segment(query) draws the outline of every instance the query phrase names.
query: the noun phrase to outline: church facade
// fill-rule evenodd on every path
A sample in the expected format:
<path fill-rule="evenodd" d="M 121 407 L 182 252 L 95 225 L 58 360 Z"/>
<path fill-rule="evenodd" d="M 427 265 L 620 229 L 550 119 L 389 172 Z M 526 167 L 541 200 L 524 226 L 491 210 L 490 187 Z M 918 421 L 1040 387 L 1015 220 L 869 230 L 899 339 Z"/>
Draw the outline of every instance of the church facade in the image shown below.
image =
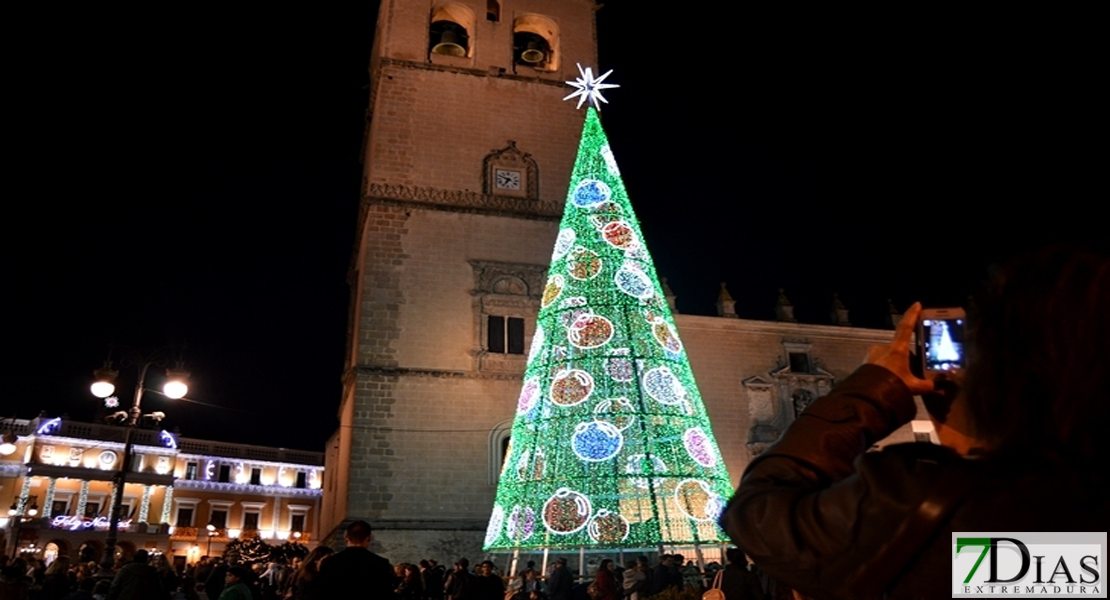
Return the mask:
<path fill-rule="evenodd" d="M 562 99 L 578 67 L 597 64 L 594 0 L 395 0 L 381 3 L 373 50 L 362 200 L 350 274 L 351 304 L 339 430 L 327 441 L 320 526 L 326 543 L 337 543 L 347 522 L 362 518 L 375 526 L 375 547 L 395 562 L 479 556 L 514 411 L 584 115 Z M 780 301 L 778 322 L 739 320 L 723 287 L 716 317 L 676 315 L 676 320 L 722 453 L 735 483 L 746 465 L 805 407 L 860 364 L 869 346 L 889 340 L 892 331 L 849 328 L 846 313 L 833 316 L 840 325 L 809 325 L 792 322 L 788 305 Z M 893 439 L 914 439 L 909 427 Z M 914 422 L 919 435 L 929 435 L 926 425 Z"/>

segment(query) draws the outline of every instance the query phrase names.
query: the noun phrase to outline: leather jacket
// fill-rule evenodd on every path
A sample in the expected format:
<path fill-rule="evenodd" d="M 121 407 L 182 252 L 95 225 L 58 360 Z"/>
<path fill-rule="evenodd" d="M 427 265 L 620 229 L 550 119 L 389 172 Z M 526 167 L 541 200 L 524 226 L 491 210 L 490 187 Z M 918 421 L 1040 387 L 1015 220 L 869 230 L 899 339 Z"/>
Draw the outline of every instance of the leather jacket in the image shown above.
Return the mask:
<path fill-rule="evenodd" d="M 1103 478 L 1093 485 L 1084 465 L 1052 466 L 1029 450 L 1018 460 L 996 456 L 967 460 L 946 447 L 925 443 L 897 444 L 876 452 L 866 452 L 873 444 L 913 418 L 916 408 L 908 388 L 890 370 L 865 364 L 832 391 L 805 410 L 776 443 L 750 463 L 736 492 L 722 516 L 721 525 L 764 572 L 814 598 L 950 598 L 952 593 L 952 531 L 1105 531 L 1108 509 Z M 907 536 L 909 526 L 921 520 L 914 516 L 939 507 L 943 509 L 926 530 Z M 894 563 L 877 569 L 871 567 L 896 556 Z M 910 538 L 914 547 L 901 547 Z"/>

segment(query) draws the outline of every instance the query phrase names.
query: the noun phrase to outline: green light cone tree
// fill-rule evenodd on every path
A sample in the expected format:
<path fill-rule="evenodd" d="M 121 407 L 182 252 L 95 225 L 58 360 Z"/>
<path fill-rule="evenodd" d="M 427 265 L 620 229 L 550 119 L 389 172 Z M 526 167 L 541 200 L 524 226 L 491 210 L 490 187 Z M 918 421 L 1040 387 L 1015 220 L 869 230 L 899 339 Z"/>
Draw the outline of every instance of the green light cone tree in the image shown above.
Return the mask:
<path fill-rule="evenodd" d="M 596 110 L 589 106 L 528 360 L 510 442 L 485 540 L 485 550 L 524 548 L 654 548 L 660 545 L 717 544 L 728 540 L 715 522 L 732 488 L 690 367 Z"/>

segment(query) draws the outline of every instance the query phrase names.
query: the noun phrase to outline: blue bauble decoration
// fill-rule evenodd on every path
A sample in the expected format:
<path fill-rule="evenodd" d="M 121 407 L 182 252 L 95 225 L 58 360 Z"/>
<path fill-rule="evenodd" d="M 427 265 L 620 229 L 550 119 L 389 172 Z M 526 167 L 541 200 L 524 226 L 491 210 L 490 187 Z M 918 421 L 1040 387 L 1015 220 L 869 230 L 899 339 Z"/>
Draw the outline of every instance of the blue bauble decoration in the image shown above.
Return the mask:
<path fill-rule="evenodd" d="M 583 461 L 597 462 L 607 460 L 615 456 L 621 449 L 623 442 L 623 436 L 619 429 L 612 424 L 604 421 L 592 421 L 581 423 L 577 426 L 572 437 L 572 448 L 576 455 Z"/>
<path fill-rule="evenodd" d="M 601 181 L 593 179 L 583 179 L 576 187 L 572 196 L 572 202 L 577 206 L 581 208 L 591 208 L 603 202 L 608 201 L 611 196 L 611 190 L 607 184 Z"/>

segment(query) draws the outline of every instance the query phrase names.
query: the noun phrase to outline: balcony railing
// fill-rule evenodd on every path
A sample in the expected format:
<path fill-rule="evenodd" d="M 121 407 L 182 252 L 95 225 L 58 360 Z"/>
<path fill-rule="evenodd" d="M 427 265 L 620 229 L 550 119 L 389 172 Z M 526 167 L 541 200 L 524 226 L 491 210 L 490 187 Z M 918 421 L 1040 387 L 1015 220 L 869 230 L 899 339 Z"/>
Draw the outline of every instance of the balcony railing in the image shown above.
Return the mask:
<path fill-rule="evenodd" d="M 200 530 L 196 527 L 190 527 L 176 526 L 171 535 L 171 539 L 196 539 Z"/>

